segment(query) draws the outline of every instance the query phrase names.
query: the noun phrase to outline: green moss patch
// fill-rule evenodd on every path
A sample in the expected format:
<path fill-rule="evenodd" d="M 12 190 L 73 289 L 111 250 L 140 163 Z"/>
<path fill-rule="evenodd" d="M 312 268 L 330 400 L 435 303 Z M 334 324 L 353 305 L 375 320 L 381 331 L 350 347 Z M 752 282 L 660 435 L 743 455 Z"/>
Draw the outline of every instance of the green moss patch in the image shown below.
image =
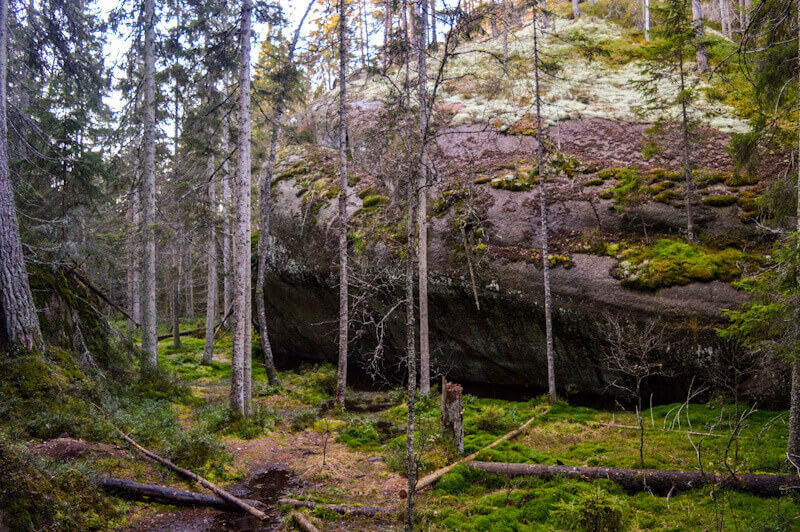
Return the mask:
<path fill-rule="evenodd" d="M 362 204 L 364 209 L 371 208 L 376 208 L 390 203 L 390 200 L 384 196 L 380 195 L 371 195 L 363 198 L 363 202 Z"/>
<path fill-rule="evenodd" d="M 719 251 L 703 246 L 669 239 L 663 239 L 651 245 L 631 248 L 616 255 L 620 260 L 616 274 L 624 286 L 642 290 L 655 290 L 672 286 L 685 285 L 692 282 L 718 280 L 730 282 L 739 278 L 745 265 L 754 263 L 758 260 L 755 256 L 730 248 Z"/>
<path fill-rule="evenodd" d="M 710 196 L 703 199 L 703 204 L 712 207 L 725 207 L 733 205 L 737 203 L 737 197 L 732 195 L 717 195 L 713 196 Z"/>

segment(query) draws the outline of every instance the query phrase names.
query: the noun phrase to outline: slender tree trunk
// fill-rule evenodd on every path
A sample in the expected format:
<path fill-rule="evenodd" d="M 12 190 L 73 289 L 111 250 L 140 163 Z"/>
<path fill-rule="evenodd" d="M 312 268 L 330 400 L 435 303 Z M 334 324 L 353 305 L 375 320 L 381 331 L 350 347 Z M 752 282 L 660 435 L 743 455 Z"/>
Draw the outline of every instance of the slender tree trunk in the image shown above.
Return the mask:
<path fill-rule="evenodd" d="M 694 31 L 696 43 L 696 57 L 699 72 L 706 73 L 709 67 L 705 40 L 705 34 L 701 0 L 692 0 L 692 10 Z"/>
<path fill-rule="evenodd" d="M 728 25 L 728 21 L 726 19 L 726 4 L 725 0 L 719 0 L 720 18 L 721 30 L 724 35 L 729 36 L 730 34 L 730 29 Z"/>
<path fill-rule="evenodd" d="M 547 204 L 546 196 L 545 155 L 541 110 L 539 72 L 537 21 L 536 13 L 534 10 L 533 24 L 534 46 L 534 64 L 537 120 L 537 131 L 539 166 L 539 180 L 541 223 L 542 258 L 544 287 L 544 297 L 546 340 L 546 354 L 548 374 L 548 396 L 551 403 L 555 402 L 557 398 L 556 389 L 554 355 L 551 308 L 552 307 L 549 272 Z"/>
<path fill-rule="evenodd" d="M 207 251 L 208 268 L 207 273 L 207 290 L 205 336 L 205 340 L 202 364 L 207 365 L 212 364 L 214 348 L 214 325 L 217 315 L 217 301 L 218 297 L 217 290 L 218 285 L 217 268 L 216 222 L 217 216 L 216 184 L 213 177 L 215 168 L 215 159 L 213 153 L 208 156 L 207 167 L 208 182 L 207 189 L 209 208 L 209 237 Z"/>
<path fill-rule="evenodd" d="M 503 44 L 503 62 L 504 68 L 507 64 L 508 54 L 508 27 L 509 23 L 508 16 L 508 0 L 503 0 L 502 6 L 503 10 L 502 20 Z"/>
<path fill-rule="evenodd" d="M 416 184 L 413 176 L 412 151 L 410 145 L 408 150 L 407 209 L 407 232 L 408 250 L 406 266 L 405 292 L 407 369 L 408 373 L 407 392 L 407 433 L 406 450 L 407 472 L 407 492 L 405 532 L 412 532 L 414 527 L 415 493 L 417 474 L 415 446 L 416 388 L 416 355 L 414 295 L 414 276 L 415 234 L 416 204 L 418 197 L 415 191 Z M 412 137 L 411 93 L 410 84 L 410 46 L 407 1 L 403 0 L 403 20 L 405 40 L 405 81 L 404 85 L 406 108 L 406 135 L 409 142 Z"/>
<path fill-rule="evenodd" d="M 170 285 L 170 301 L 172 325 L 173 348 L 178 349 L 181 347 L 179 317 L 180 319 L 180 281 L 182 277 L 181 259 L 180 254 L 181 246 L 177 243 L 172 246 L 172 277 Z"/>
<path fill-rule="evenodd" d="M 643 12 L 643 23 L 645 34 L 645 40 L 649 42 L 650 40 L 650 31 L 651 27 L 650 16 L 650 0 L 642 0 Z"/>
<path fill-rule="evenodd" d="M 389 52 L 391 43 L 392 23 L 392 6 L 393 0 L 385 0 L 384 3 L 384 42 L 383 49 L 384 69 L 388 68 L 390 61 L 390 52 Z"/>
<path fill-rule="evenodd" d="M 348 195 L 347 132 L 346 109 L 346 72 L 347 68 L 346 15 L 346 7 L 345 0 L 339 0 L 338 4 L 339 14 L 339 161 L 339 182 L 340 190 L 338 200 L 339 219 L 338 232 L 339 258 L 339 304 L 338 361 L 336 401 L 344 409 L 347 378 L 348 352 L 348 331 L 349 323 L 348 300 L 348 260 L 347 237 L 348 224 L 347 203 Z"/>
<path fill-rule="evenodd" d="M 251 167 L 250 152 L 250 55 L 251 19 L 253 7 L 251 0 L 242 0 L 241 15 L 239 78 L 239 111 L 238 164 L 235 190 L 236 198 L 236 217 L 233 247 L 234 256 L 233 297 L 234 318 L 233 327 L 231 394 L 230 401 L 232 411 L 245 415 L 250 411 L 247 376 L 247 369 L 250 356 L 249 334 L 251 330 L 251 321 L 249 301 L 251 297 L 250 270 L 250 171 Z"/>
<path fill-rule="evenodd" d="M 750 15 L 752 11 L 752 0 L 744 0 L 743 28 L 744 30 L 749 26 L 750 22 Z"/>
<path fill-rule="evenodd" d="M 144 90 L 145 94 L 144 135 L 144 168 L 142 188 L 143 218 L 143 260 L 142 289 L 142 348 L 144 352 L 141 368 L 145 371 L 155 371 L 158 366 L 156 279 L 155 208 L 155 46 L 155 23 L 154 0 L 145 0 Z"/>
<path fill-rule="evenodd" d="M 13 187 L 9 171 L 7 113 L 8 98 L 7 92 L 8 42 L 8 0 L 0 0 L 0 302 L 4 323 L 5 335 L 10 341 L 30 350 L 44 347 L 38 319 L 31 292 L 22 250 L 17 216 L 13 195 Z"/>
<path fill-rule="evenodd" d="M 796 358 L 791 365 L 791 390 L 788 440 L 787 445 L 787 459 L 794 470 L 800 474 L 800 355 L 795 354 Z M 796 230 L 800 239 L 800 117 L 798 117 L 797 131 L 798 135 L 798 162 L 797 191 Z M 800 329 L 800 307 L 796 306 L 794 324 L 796 331 Z M 797 6 L 798 37 L 800 39 L 800 5 Z M 800 69 L 800 40 L 798 42 L 798 53 L 797 62 Z M 797 94 L 800 96 L 800 87 Z M 800 240 L 798 240 L 798 246 L 800 246 Z"/>
<path fill-rule="evenodd" d="M 358 22 L 359 33 L 360 41 L 359 43 L 362 69 L 366 67 L 366 55 L 365 46 L 366 48 L 365 28 L 363 16 L 364 4 L 363 6 L 364 0 L 358 0 L 357 4 L 358 6 L 358 11 L 356 15 Z"/>
<path fill-rule="evenodd" d="M 231 195 L 231 182 L 229 170 L 228 156 L 230 151 L 229 138 L 230 131 L 228 125 L 227 118 L 223 121 L 222 144 L 222 154 L 225 159 L 222 166 L 222 198 L 223 202 L 222 223 L 223 284 L 223 305 L 222 312 L 224 313 L 231 308 L 232 302 L 232 291 L 231 287 L 232 273 L 232 250 L 231 227 L 232 200 Z"/>
<path fill-rule="evenodd" d="M 274 385 L 278 383 L 273 354 L 269 338 L 265 305 L 265 285 L 267 258 L 269 251 L 269 240 L 271 185 L 277 146 L 278 126 L 282 112 L 282 99 L 277 102 L 273 115 L 272 136 L 270 144 L 270 151 L 268 164 L 259 181 L 259 213 L 260 217 L 258 247 L 258 265 L 255 294 L 259 337 L 264 358 L 264 364 L 270 385 Z"/>
<path fill-rule="evenodd" d="M 190 320 L 194 320 L 194 312 L 195 308 L 194 301 L 194 283 L 192 257 L 192 248 L 191 241 L 187 240 L 181 256 L 182 264 L 184 260 L 186 265 L 184 269 L 185 275 L 185 279 L 184 283 L 186 302 L 185 309 L 186 315 Z M 183 282 L 184 277 L 180 278 Z"/>
<path fill-rule="evenodd" d="M 427 181 L 426 148 L 428 130 L 426 85 L 427 75 L 425 36 L 427 31 L 426 25 L 427 19 L 427 0 L 419 0 L 416 30 L 418 73 L 418 90 L 420 150 L 418 164 L 418 226 L 419 236 L 417 249 L 418 253 L 419 285 L 419 324 L 420 374 L 420 394 L 429 394 L 431 374 L 430 367 L 429 328 L 428 286 L 427 234 L 428 230 L 427 209 Z"/>
<path fill-rule="evenodd" d="M 138 328 L 141 321 L 141 295 L 140 291 L 141 275 L 141 258 L 140 254 L 141 250 L 140 240 L 141 230 L 141 220 L 139 190 L 139 184 L 137 183 L 132 187 L 131 194 L 131 206 L 132 232 L 130 246 L 130 267 L 131 281 L 129 305 L 129 311 L 133 319 L 129 330 L 132 331 Z"/>
<path fill-rule="evenodd" d="M 693 185 L 689 149 L 689 125 L 687 107 L 685 98 L 681 98 L 682 113 L 683 145 L 683 162 L 685 181 L 685 189 L 684 200 L 687 219 L 687 240 L 691 242 L 694 241 L 694 234 L 692 204 L 693 194 Z M 679 59 L 680 81 L 681 93 L 685 92 L 685 75 L 682 53 Z"/>
<path fill-rule="evenodd" d="M 438 38 L 436 28 L 436 13 L 437 15 L 436 6 L 436 0 L 430 0 L 430 16 L 431 38 L 431 42 L 435 47 L 438 43 Z M 504 1 L 504 7 L 505 5 L 505 0 Z"/>
<path fill-rule="evenodd" d="M 573 19 L 577 20 L 580 16 L 579 0 L 572 0 Z"/>

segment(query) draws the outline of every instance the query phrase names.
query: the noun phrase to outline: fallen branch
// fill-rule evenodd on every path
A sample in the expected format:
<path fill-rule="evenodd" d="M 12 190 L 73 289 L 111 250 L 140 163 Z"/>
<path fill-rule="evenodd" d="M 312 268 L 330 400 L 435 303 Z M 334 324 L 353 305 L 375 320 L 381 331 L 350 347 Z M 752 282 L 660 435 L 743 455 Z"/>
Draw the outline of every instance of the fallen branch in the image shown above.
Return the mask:
<path fill-rule="evenodd" d="M 268 519 L 267 515 L 250 504 L 236 497 L 202 477 L 178 466 L 166 459 L 159 456 L 140 445 L 117 428 L 117 431 L 123 439 L 142 453 L 152 459 L 159 462 L 182 475 L 199 483 L 223 499 L 256 517 L 262 520 Z"/>
<path fill-rule="evenodd" d="M 140 483 L 111 477 L 92 477 L 92 481 L 101 488 L 111 491 L 123 497 L 136 500 L 151 501 L 182 506 L 195 506 L 211 507 L 223 510 L 229 510 L 241 511 L 240 507 L 220 497 L 165 487 Z M 261 502 L 249 500 L 244 501 L 253 507 L 262 506 Z"/>
<path fill-rule="evenodd" d="M 312 509 L 319 508 L 346 515 L 352 515 L 372 517 L 382 514 L 391 514 L 394 512 L 388 508 L 367 506 L 351 506 L 335 504 L 330 504 L 318 503 L 310 501 L 306 501 L 289 499 L 280 499 L 278 503 L 282 504 L 289 505 L 295 508 L 303 508 Z"/>
<path fill-rule="evenodd" d="M 474 460 L 479 454 L 498 445 L 502 442 L 510 440 L 520 435 L 537 419 L 549 411 L 549 405 L 543 412 L 534 415 L 516 430 L 510 432 L 483 448 L 454 463 L 433 472 L 424 477 L 416 483 L 415 490 L 417 492 L 435 483 L 443 476 L 458 465 Z M 405 491 L 401 491 L 401 499 L 405 493 Z"/>
<path fill-rule="evenodd" d="M 138 327 L 141 325 L 126 311 L 114 302 L 103 292 L 92 284 L 77 268 L 77 266 L 73 266 L 71 270 L 75 277 L 91 291 L 97 295 L 101 299 L 110 306 L 119 312 Z"/>
<path fill-rule="evenodd" d="M 697 436 L 721 438 L 728 438 L 730 435 L 711 433 L 707 433 L 691 431 L 686 431 L 662 428 L 654 427 L 643 427 L 646 430 L 665 432 L 670 432 L 682 434 L 687 434 Z M 613 423 L 599 422 L 595 422 L 595 425 L 613 428 L 636 430 L 641 430 L 639 426 L 624 425 Z M 736 436 L 739 438 L 748 438 L 741 436 Z"/>
<path fill-rule="evenodd" d="M 704 473 L 697 471 L 685 471 L 646 469 L 641 470 L 633 469 L 553 465 L 476 462 L 472 461 L 467 465 L 483 471 L 508 477 L 529 476 L 546 479 L 561 477 L 585 480 L 610 479 L 629 491 L 651 490 L 656 493 L 667 494 L 673 491 L 684 491 L 707 485 L 716 485 L 765 496 L 783 496 L 790 490 L 800 490 L 800 477 L 787 475 L 769 474 L 739 474 L 735 477 L 711 473 Z"/>
<path fill-rule="evenodd" d="M 292 512 L 291 517 L 294 522 L 299 528 L 305 532 L 319 532 L 321 531 L 304 516 L 297 512 Z"/>
<path fill-rule="evenodd" d="M 198 334 L 205 331 L 205 327 L 200 327 L 195 329 L 179 332 L 177 336 L 186 336 L 194 334 Z M 172 333 L 168 333 L 166 334 L 158 335 L 157 339 L 160 341 L 166 339 L 171 338 L 175 335 Z"/>

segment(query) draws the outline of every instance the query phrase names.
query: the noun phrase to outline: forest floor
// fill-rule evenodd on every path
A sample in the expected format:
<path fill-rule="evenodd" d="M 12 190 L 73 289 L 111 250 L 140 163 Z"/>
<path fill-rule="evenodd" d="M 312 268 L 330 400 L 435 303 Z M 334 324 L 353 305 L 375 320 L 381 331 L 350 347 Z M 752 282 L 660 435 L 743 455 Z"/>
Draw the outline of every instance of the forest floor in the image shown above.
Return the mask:
<path fill-rule="evenodd" d="M 111 498 L 117 517 L 97 527 L 130 530 L 287 530 L 290 508 L 275 503 L 281 497 L 328 503 L 384 507 L 389 512 L 377 518 L 345 517 L 319 508 L 306 514 L 323 530 L 401 530 L 404 503 L 399 494 L 405 487 L 405 407 L 403 390 L 357 391 L 350 393 L 347 412 L 332 408 L 336 369 L 329 365 L 306 366 L 279 374 L 280 388 L 269 386 L 261 364 L 254 360 L 253 377 L 254 417 L 248 420 L 233 418 L 227 409 L 230 374 L 230 338 L 222 337 L 215 345 L 215 361 L 210 367 L 200 365 L 204 340 L 186 336 L 177 350 L 169 340 L 161 342 L 161 364 L 183 392 L 168 391 L 154 399 L 142 400 L 113 414 L 114 423 L 146 446 L 241 496 L 263 501 L 272 507 L 269 523 L 211 509 L 190 509 Z M 609 481 L 507 479 L 459 465 L 432 488 L 419 494 L 417 520 L 423 530 L 439 530 L 800 530 L 800 495 L 768 499 L 712 486 L 666 497 L 645 493 L 629 494 Z M 664 405 L 645 411 L 644 461 L 647 468 L 696 470 L 701 462 L 705 471 L 785 472 L 783 461 L 788 422 L 786 412 L 750 411 L 719 400 L 708 404 Z M 634 413 L 598 410 L 558 403 L 537 419 L 523 435 L 480 455 L 482 461 L 622 467 L 639 467 L 639 432 L 625 427 L 637 424 Z M 34 454 L 50 456 L 85 472 L 204 492 L 118 442 L 89 443 L 61 437 L 33 446 Z M 544 400 L 510 401 L 465 395 L 465 451 L 477 451 L 544 409 Z M 422 475 L 459 459 L 459 455 L 439 433 L 437 391 L 419 402 L 417 448 Z M 719 437 L 685 433 L 716 433 Z M 738 438 L 729 435 L 737 427 Z"/>

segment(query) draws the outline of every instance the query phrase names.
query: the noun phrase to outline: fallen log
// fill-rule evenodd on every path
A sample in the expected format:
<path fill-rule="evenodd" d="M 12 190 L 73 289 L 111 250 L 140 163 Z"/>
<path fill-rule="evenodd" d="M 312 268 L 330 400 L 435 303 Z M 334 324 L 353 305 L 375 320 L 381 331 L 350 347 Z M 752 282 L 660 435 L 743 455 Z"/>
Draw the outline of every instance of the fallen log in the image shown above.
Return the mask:
<path fill-rule="evenodd" d="M 123 439 L 146 456 L 166 466 L 182 475 L 199 483 L 223 499 L 258 518 L 264 520 L 268 518 L 267 514 L 256 508 L 250 504 L 236 497 L 202 477 L 178 466 L 166 459 L 157 455 L 140 445 L 131 438 L 118 429 L 117 431 Z"/>
<path fill-rule="evenodd" d="M 531 418 L 518 428 L 510 432 L 483 448 L 471 454 L 464 458 L 431 473 L 419 480 L 415 487 L 415 491 L 417 492 L 435 483 L 448 472 L 458 465 L 474 460 L 479 454 L 500 444 L 501 442 L 510 440 L 520 435 L 537 419 L 549 411 L 549 405 L 542 412 L 533 415 Z M 400 492 L 401 498 L 405 498 L 406 494 L 405 489 Z"/>
<path fill-rule="evenodd" d="M 467 465 L 483 471 L 508 477 L 529 476 L 546 479 L 561 477 L 584 480 L 609 479 L 630 491 L 650 490 L 655 493 L 666 495 L 672 491 L 684 491 L 708 485 L 716 485 L 764 496 L 779 496 L 787 494 L 791 490 L 800 490 L 800 476 L 773 474 L 738 474 L 734 476 L 706 472 L 647 469 L 638 470 L 634 469 L 574 466 L 480 462 L 472 461 Z"/>
<path fill-rule="evenodd" d="M 383 514 L 389 515 L 394 512 L 388 508 L 367 506 L 351 506 L 335 504 L 315 503 L 317 502 L 288 499 L 280 499 L 278 503 L 282 504 L 289 505 L 295 508 L 303 508 L 312 509 L 319 508 L 346 515 L 351 515 L 372 517 Z"/>
<path fill-rule="evenodd" d="M 100 487 L 126 498 L 148 502 L 152 501 L 180 506 L 209 507 L 230 511 L 241 511 L 240 507 L 215 495 L 210 495 L 147 484 L 109 477 L 92 477 L 92 481 Z M 263 506 L 261 502 L 250 500 L 243 500 L 253 507 Z"/>
<path fill-rule="evenodd" d="M 92 284 L 91 281 L 78 270 L 78 264 L 71 266 L 71 270 L 78 280 L 105 302 L 107 304 L 119 312 L 125 317 L 139 327 L 140 323 L 133 319 L 131 315 L 121 307 L 115 303 L 103 292 Z"/>
<path fill-rule="evenodd" d="M 186 336 L 194 334 L 198 334 L 205 331 L 205 327 L 200 327 L 198 328 L 179 332 L 177 336 Z M 166 334 L 158 335 L 157 339 L 160 341 L 166 339 L 171 338 L 175 335 L 172 333 L 168 333 Z"/>
<path fill-rule="evenodd" d="M 319 532 L 321 531 L 304 516 L 297 512 L 292 512 L 291 517 L 294 522 L 299 528 L 305 532 Z"/>

